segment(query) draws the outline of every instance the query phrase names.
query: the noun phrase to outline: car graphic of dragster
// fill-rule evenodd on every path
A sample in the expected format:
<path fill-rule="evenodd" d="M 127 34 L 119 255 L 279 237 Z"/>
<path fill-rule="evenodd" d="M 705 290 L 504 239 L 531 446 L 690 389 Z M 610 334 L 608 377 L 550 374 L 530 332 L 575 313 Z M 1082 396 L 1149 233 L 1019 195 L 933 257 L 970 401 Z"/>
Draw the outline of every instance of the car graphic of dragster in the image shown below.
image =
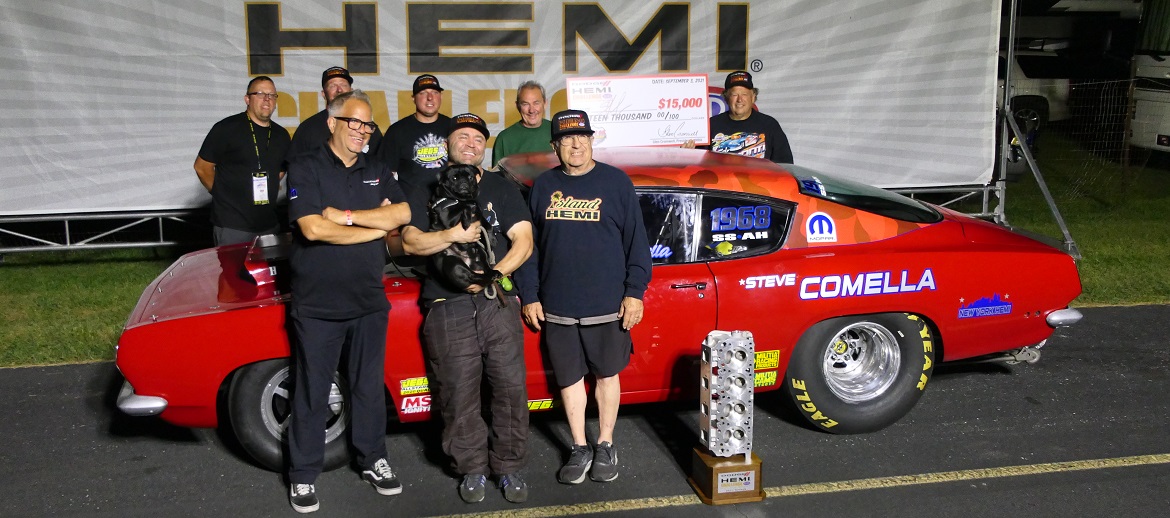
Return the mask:
<path fill-rule="evenodd" d="M 753 133 L 737 132 L 730 135 L 717 134 L 713 140 L 715 143 L 712 147 L 712 151 L 719 153 L 732 154 L 738 154 L 742 151 L 757 144 L 760 140 L 759 134 Z"/>

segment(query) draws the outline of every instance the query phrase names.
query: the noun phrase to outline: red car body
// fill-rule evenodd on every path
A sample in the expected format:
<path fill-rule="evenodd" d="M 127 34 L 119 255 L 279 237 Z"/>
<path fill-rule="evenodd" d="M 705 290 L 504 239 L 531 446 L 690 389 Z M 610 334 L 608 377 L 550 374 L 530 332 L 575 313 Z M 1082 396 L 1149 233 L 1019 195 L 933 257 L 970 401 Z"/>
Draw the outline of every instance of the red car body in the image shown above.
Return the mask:
<path fill-rule="evenodd" d="M 656 264 L 645 298 L 645 320 L 633 330 L 635 354 L 622 376 L 622 404 L 663 401 L 697 394 L 700 345 L 712 330 L 745 330 L 753 333 L 756 351 L 756 392 L 786 388 L 801 405 L 801 382 L 784 377 L 791 355 L 806 333 L 820 322 L 851 315 L 904 314 L 923 324 L 926 351 L 938 360 L 958 360 L 1042 344 L 1058 325 L 1074 322 L 1065 308 L 1082 291 L 1074 260 L 1061 250 L 977 219 L 905 199 L 899 202 L 922 207 L 918 214 L 935 214 L 937 221 L 898 220 L 897 204 L 873 211 L 836 202 L 824 186 L 829 177 L 794 167 L 786 168 L 756 159 L 679 149 L 598 149 L 594 158 L 625 170 L 642 193 L 740 201 L 690 216 L 707 259 L 691 256 L 672 264 Z M 164 421 L 187 427 L 217 427 L 217 398 L 235 372 L 248 365 L 289 356 L 281 265 L 267 260 L 262 246 L 233 245 L 186 254 L 149 285 L 130 316 L 118 344 L 117 365 L 126 380 L 122 409 L 139 415 L 157 413 Z M 401 422 L 430 418 L 423 348 L 420 344 L 419 280 L 387 270 L 383 285 L 391 305 L 385 368 L 386 387 Z M 526 332 L 527 383 L 531 410 L 552 408 L 557 394 L 535 332 Z M 768 221 L 769 230 L 741 233 L 743 219 L 730 223 L 736 232 L 715 232 L 723 213 L 754 207 L 758 216 L 767 203 L 776 217 L 784 208 L 787 222 Z M 511 156 L 501 165 L 522 185 L 556 163 L 551 153 Z M 738 242 L 774 242 L 768 250 L 739 254 L 737 245 L 719 247 L 717 239 Z M 676 230 L 647 226 L 651 241 Z M 918 388 L 922 391 L 932 362 L 928 354 Z M 833 223 L 832 241 L 817 219 Z M 810 421 L 818 416 L 806 407 Z M 671 253 L 659 247 L 658 256 Z"/>

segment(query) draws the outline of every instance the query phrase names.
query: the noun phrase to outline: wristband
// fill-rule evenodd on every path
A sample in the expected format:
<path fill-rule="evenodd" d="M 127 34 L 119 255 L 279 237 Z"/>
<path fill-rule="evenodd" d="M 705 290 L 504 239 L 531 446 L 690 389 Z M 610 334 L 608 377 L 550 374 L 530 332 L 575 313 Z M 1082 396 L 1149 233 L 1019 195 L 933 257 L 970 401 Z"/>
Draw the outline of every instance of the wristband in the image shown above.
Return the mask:
<path fill-rule="evenodd" d="M 353 224 L 352 214 L 351 210 L 346 210 L 345 213 L 346 221 L 346 225 L 348 226 L 352 226 Z"/>

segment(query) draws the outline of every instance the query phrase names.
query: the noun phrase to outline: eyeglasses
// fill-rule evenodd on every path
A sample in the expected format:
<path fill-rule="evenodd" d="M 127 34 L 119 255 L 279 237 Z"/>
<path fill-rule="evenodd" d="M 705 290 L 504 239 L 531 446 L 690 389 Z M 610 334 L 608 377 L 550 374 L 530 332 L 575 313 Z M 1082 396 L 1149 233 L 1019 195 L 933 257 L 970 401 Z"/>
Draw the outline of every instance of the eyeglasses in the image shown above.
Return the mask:
<path fill-rule="evenodd" d="M 587 141 L 593 136 L 585 134 L 573 134 L 560 137 L 557 141 L 558 144 L 563 146 L 570 145 L 575 142 L 582 141 Z"/>
<path fill-rule="evenodd" d="M 334 119 L 346 121 L 350 130 L 361 130 L 363 127 L 367 133 L 375 133 L 378 129 L 378 125 L 372 121 L 363 121 L 357 118 L 337 116 L 335 116 Z"/>
<path fill-rule="evenodd" d="M 248 96 L 256 96 L 262 99 L 267 100 L 274 100 L 280 97 L 278 93 L 255 92 L 251 92 L 246 94 Z"/>

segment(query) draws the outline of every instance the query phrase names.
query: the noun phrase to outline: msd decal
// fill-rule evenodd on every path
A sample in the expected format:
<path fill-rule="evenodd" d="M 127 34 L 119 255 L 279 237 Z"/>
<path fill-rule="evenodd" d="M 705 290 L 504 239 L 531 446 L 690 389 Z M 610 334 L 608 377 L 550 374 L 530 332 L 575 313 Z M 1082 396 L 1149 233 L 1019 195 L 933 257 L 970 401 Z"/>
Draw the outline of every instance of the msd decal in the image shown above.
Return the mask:
<path fill-rule="evenodd" d="M 806 300 L 887 294 L 906 293 L 937 289 L 932 270 L 927 268 L 918 276 L 911 276 L 909 270 L 902 270 L 897 273 L 889 271 L 868 272 L 849 275 L 810 276 L 801 279 L 799 295 L 801 299 Z M 911 281 L 916 278 L 916 282 Z"/>
<path fill-rule="evenodd" d="M 431 411 L 430 410 L 431 400 L 431 395 L 424 395 L 420 396 L 414 396 L 403 398 L 401 409 L 402 414 L 411 414 Z"/>

